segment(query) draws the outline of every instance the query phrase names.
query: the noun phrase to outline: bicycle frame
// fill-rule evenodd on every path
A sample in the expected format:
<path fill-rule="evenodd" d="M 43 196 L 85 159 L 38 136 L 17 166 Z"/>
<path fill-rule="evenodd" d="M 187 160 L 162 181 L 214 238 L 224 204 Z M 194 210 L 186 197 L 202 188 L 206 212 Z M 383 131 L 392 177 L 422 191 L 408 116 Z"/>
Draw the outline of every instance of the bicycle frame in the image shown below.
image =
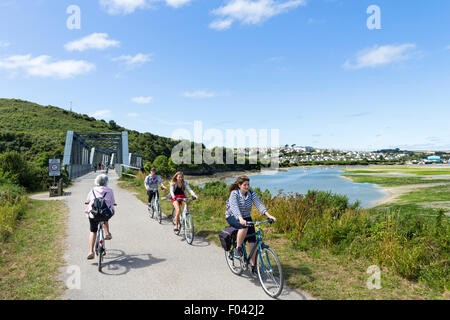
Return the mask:
<path fill-rule="evenodd" d="M 182 223 L 185 219 L 187 214 L 190 214 L 188 207 L 188 202 L 192 200 L 188 198 L 186 198 L 181 200 L 176 200 L 180 203 L 182 201 L 184 201 L 183 211 L 181 212 L 180 217 L 180 224 L 183 225 L 183 223 Z"/>
<path fill-rule="evenodd" d="M 152 201 L 153 203 L 154 208 L 156 208 L 157 201 L 159 201 L 159 190 L 156 190 L 155 193 L 155 195 Z"/>
<path fill-rule="evenodd" d="M 103 223 L 104 222 L 100 221 L 98 223 L 98 230 L 96 239 L 96 243 L 97 243 L 99 248 L 104 248 L 104 243 L 105 239 L 104 238 Z"/>
<path fill-rule="evenodd" d="M 104 253 L 106 253 L 105 242 L 103 227 L 103 222 L 99 220 L 98 225 L 98 229 L 96 239 L 95 249 L 98 257 L 98 269 L 101 273 L 102 265 L 102 261 Z"/>
<path fill-rule="evenodd" d="M 263 242 L 260 229 L 260 224 L 261 224 L 268 221 L 267 219 L 266 221 L 258 223 L 254 223 L 252 224 L 256 227 L 255 228 L 256 241 L 251 251 L 247 256 L 247 253 L 245 243 L 250 236 L 253 236 L 253 234 L 249 235 L 247 235 L 242 245 L 243 245 L 244 256 L 243 256 L 246 267 L 250 264 L 250 260 L 253 255 L 254 255 L 256 250 L 258 251 L 259 257 L 264 271 L 266 271 L 266 266 L 264 265 L 264 261 L 262 258 L 262 253 L 261 248 L 266 248 L 270 247 L 268 246 Z M 271 268 L 270 261 L 268 261 L 269 265 L 269 269 Z"/>
<path fill-rule="evenodd" d="M 263 289 L 270 297 L 275 298 L 279 296 L 283 289 L 283 284 L 284 280 L 280 261 L 273 250 L 263 242 L 260 225 L 267 222 L 273 223 L 273 220 L 269 219 L 261 222 L 247 222 L 247 226 L 255 226 L 255 234 L 247 234 L 242 245 L 243 250 L 243 254 L 241 257 L 237 258 L 234 253 L 237 247 L 236 239 L 233 243 L 233 246 L 230 251 L 225 251 L 225 256 L 228 266 L 234 274 L 239 275 L 244 271 L 248 270 L 248 266 L 253 255 L 256 255 L 256 251 L 259 253 L 255 260 L 256 273 Z M 248 238 L 253 236 L 256 235 L 256 240 L 254 245 L 248 256 L 245 245 L 248 240 Z M 237 261 L 238 265 L 235 265 L 235 261 Z M 252 268 L 252 274 L 254 271 Z"/>

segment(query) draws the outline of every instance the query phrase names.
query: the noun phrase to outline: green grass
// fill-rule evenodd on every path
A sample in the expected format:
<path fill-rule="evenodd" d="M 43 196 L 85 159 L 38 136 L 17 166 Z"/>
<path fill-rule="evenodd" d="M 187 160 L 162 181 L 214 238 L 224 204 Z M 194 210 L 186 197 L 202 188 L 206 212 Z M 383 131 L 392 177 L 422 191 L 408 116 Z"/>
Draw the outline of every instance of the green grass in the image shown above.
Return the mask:
<path fill-rule="evenodd" d="M 384 176 L 362 175 L 356 174 L 354 175 L 342 175 L 345 177 L 350 179 L 354 182 L 359 183 L 368 183 L 377 184 L 383 187 L 390 187 L 410 185 L 417 184 L 444 183 L 450 183 L 450 180 L 446 179 L 431 179 L 419 177 L 388 177 Z"/>
<path fill-rule="evenodd" d="M 0 256 L 0 300 L 31 300 L 58 299 L 64 291 L 64 284 L 58 279 L 59 269 L 64 263 L 63 259 L 66 217 L 67 209 L 62 201 L 43 201 L 29 200 L 28 207 L 21 216 L 16 227 L 7 240 L 1 243 Z"/>
<path fill-rule="evenodd" d="M 433 202 L 450 201 L 450 183 L 440 186 L 425 188 L 409 192 L 405 194 L 400 196 L 398 200 L 401 202 L 410 203 L 415 203 L 413 204 L 428 202 Z"/>
<path fill-rule="evenodd" d="M 439 175 L 450 175 L 450 168 L 442 167 L 443 168 L 429 167 L 383 167 L 375 167 L 364 169 L 353 169 L 349 168 L 340 170 L 345 173 L 366 174 L 390 174 L 388 173 L 397 174 L 412 174 L 424 176 Z"/>

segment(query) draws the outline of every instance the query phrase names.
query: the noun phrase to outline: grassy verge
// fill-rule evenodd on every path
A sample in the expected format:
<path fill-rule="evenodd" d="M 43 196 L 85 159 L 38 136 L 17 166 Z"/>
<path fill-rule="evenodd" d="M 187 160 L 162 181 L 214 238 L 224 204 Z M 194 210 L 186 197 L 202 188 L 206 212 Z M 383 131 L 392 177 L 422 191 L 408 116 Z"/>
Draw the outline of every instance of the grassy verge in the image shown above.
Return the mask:
<path fill-rule="evenodd" d="M 376 176 L 370 175 L 351 174 L 342 176 L 348 178 L 354 182 L 359 183 L 368 183 L 377 184 L 383 187 L 392 187 L 409 185 L 418 184 L 445 183 L 450 183 L 450 180 L 444 179 L 433 179 L 417 177 L 396 177 Z"/>
<path fill-rule="evenodd" d="M 31 300 L 58 299 L 64 291 L 64 284 L 58 279 L 59 269 L 64 263 L 63 258 L 66 215 L 67 209 L 62 201 L 43 201 L 29 200 L 26 209 L 20 217 L 14 230 L 10 234 L 7 239 L 1 243 L 0 258 L 0 300 Z"/>
<path fill-rule="evenodd" d="M 435 175 L 450 175 L 450 168 L 446 168 L 444 167 L 440 168 L 432 167 L 401 167 L 372 167 L 374 168 L 358 169 L 351 169 L 353 168 L 342 169 L 342 172 L 349 173 L 366 174 L 364 173 L 379 174 L 393 173 L 404 174 L 410 174 L 426 176 Z"/>
<path fill-rule="evenodd" d="M 310 202 L 302 198 L 295 199 L 265 200 L 270 212 L 278 218 L 278 223 L 264 228 L 264 239 L 278 254 L 282 263 L 287 285 L 306 291 L 315 297 L 323 299 L 449 299 L 448 278 L 448 258 L 441 251 L 446 249 L 440 242 L 445 236 L 447 224 L 438 235 L 434 235 L 434 220 L 399 219 L 392 214 L 382 215 L 371 215 L 369 211 L 360 211 L 347 206 L 345 197 L 328 195 L 321 193 Z M 200 200 L 193 203 L 191 208 L 194 215 L 196 234 L 220 246 L 217 234 L 227 225 L 224 217 L 226 196 L 218 184 L 207 188 L 197 188 L 195 193 L 200 194 Z M 369 276 L 366 272 L 368 267 L 375 264 L 381 267 L 381 289 L 369 290 L 366 285 Z M 146 195 L 143 186 L 143 177 L 121 182 L 119 186 L 137 193 L 139 199 L 146 203 Z M 162 200 L 161 205 L 164 214 L 171 213 L 172 207 L 169 201 Z M 303 221 L 304 214 L 314 212 L 311 219 Z M 254 212 L 255 220 L 262 216 Z M 411 238 L 411 232 L 417 234 L 417 238 Z M 439 243 L 430 243 L 430 239 L 433 239 Z M 299 232 L 299 228 L 304 228 L 304 232 Z M 417 229 L 423 223 L 425 227 Z M 168 192 L 164 191 L 163 196 Z M 327 206 L 322 205 L 328 202 Z"/>

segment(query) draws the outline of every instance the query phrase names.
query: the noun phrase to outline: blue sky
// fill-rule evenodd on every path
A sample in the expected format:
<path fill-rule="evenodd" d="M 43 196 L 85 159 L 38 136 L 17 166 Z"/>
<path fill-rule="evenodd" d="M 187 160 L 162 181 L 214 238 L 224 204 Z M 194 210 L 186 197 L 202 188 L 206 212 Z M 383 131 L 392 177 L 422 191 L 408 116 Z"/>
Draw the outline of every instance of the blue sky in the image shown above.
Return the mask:
<path fill-rule="evenodd" d="M 0 98 L 17 98 L 68 109 L 72 101 L 74 111 L 108 121 L 112 119 L 125 128 L 171 137 L 175 130 L 184 129 L 194 133 L 194 121 L 201 121 L 204 130 L 215 129 L 225 135 L 226 129 L 279 129 L 279 144 L 292 144 L 343 149 L 374 150 L 382 148 L 431 149 L 450 150 L 450 18 L 450 2 L 446 0 L 422 1 L 388 0 L 78 0 L 0 0 Z M 366 10 L 371 5 L 377 5 L 380 10 L 381 29 L 369 30 L 367 20 L 373 15 Z M 66 22 L 77 22 L 67 10 L 72 4 L 80 8 L 80 29 L 69 29 Z"/>

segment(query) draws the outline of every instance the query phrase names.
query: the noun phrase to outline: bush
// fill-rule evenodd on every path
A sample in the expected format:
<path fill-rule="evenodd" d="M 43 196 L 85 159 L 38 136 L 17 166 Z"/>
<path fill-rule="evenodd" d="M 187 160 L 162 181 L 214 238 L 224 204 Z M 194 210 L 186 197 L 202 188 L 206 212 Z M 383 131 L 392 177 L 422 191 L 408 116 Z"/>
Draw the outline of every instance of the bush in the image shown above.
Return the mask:
<path fill-rule="evenodd" d="M 6 180 L 0 178 L 0 242 L 5 241 L 10 234 L 13 230 L 18 220 L 25 210 L 27 202 L 25 194 L 25 189 L 22 187 L 14 184 L 8 183 L 2 183 Z"/>
<path fill-rule="evenodd" d="M 42 174 L 37 166 L 29 163 L 26 161 L 24 156 L 19 153 L 15 151 L 10 151 L 0 155 L 0 176 L 14 184 L 20 185 L 31 191 L 43 188 L 42 187 Z"/>
<path fill-rule="evenodd" d="M 164 177 L 169 177 L 175 174 L 176 170 L 171 159 L 163 155 L 160 155 L 156 157 L 151 166 L 149 165 L 145 164 L 147 165 L 144 167 L 147 172 L 150 172 L 151 167 L 152 166 L 156 168 L 156 173 L 161 176 Z"/>

